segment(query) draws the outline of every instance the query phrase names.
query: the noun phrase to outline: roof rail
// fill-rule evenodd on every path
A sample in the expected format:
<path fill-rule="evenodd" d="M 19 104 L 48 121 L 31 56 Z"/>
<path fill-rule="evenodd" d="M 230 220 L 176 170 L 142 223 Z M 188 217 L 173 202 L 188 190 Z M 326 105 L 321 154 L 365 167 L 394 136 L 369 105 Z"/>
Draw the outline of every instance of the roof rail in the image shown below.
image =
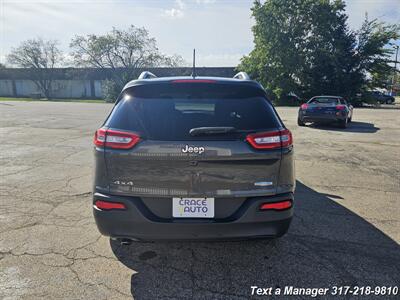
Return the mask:
<path fill-rule="evenodd" d="M 251 80 L 250 76 L 245 72 L 240 72 L 236 74 L 236 76 L 235 74 L 233 78 L 237 79 L 246 80 Z"/>
<path fill-rule="evenodd" d="M 144 71 L 139 75 L 138 79 L 150 79 L 158 77 L 152 73 L 148 71 Z"/>

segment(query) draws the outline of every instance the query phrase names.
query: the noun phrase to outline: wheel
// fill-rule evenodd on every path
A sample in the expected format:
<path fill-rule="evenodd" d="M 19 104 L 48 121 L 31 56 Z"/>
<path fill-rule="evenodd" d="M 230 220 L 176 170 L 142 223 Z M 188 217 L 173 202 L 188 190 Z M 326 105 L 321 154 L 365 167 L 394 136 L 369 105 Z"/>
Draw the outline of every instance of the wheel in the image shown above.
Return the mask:
<path fill-rule="evenodd" d="M 305 126 L 305 124 L 299 117 L 297 121 L 298 126 Z"/>
<path fill-rule="evenodd" d="M 339 126 L 341 128 L 345 128 L 343 129 L 347 128 L 348 120 L 346 117 L 345 119 L 340 121 Z"/>

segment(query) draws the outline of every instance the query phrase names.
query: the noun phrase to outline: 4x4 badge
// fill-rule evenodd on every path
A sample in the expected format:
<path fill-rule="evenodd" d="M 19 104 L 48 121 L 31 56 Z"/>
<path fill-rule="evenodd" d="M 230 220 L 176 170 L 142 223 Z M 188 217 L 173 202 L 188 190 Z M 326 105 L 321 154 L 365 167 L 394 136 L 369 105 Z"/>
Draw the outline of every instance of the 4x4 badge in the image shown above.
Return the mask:
<path fill-rule="evenodd" d="M 131 181 L 125 181 L 117 180 L 113 182 L 113 184 L 120 185 L 128 185 L 133 186 L 133 182 Z"/>

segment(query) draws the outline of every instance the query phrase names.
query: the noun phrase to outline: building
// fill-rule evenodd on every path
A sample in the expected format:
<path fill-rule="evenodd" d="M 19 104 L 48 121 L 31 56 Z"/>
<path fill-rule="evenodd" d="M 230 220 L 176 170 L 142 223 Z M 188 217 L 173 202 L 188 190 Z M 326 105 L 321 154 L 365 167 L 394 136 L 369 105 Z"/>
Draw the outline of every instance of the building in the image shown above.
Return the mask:
<path fill-rule="evenodd" d="M 102 82 L 111 78 L 111 73 L 109 69 L 83 68 L 59 68 L 54 70 L 54 77 L 52 93 L 53 98 L 102 98 Z M 26 97 L 39 98 L 44 96 L 40 91 L 32 80 L 32 70 L 20 68 L 4 68 L 0 70 L 0 97 Z M 204 67 L 202 68 L 196 68 L 196 75 L 201 76 L 233 77 L 235 73 L 235 67 Z M 146 69 L 158 76 L 175 76 L 190 75 L 192 72 L 192 68 L 186 67 L 180 68 L 152 68 Z M 138 70 L 137 73 L 139 75 L 142 70 Z"/>

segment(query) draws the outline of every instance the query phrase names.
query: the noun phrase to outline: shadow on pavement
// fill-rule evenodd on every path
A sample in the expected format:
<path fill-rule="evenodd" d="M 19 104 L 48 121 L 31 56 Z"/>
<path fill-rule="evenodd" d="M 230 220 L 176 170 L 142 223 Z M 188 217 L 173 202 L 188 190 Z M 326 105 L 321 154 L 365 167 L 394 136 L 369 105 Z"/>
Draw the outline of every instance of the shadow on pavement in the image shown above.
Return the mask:
<path fill-rule="evenodd" d="M 361 107 L 357 107 L 357 110 L 362 109 L 385 109 L 387 110 L 400 109 L 400 107 L 399 103 L 395 103 L 391 104 L 383 104 L 379 106 L 373 105 L 365 105 Z"/>
<path fill-rule="evenodd" d="M 135 299 L 246 299 L 250 297 L 251 286 L 268 287 L 282 287 L 291 285 L 297 287 L 330 287 L 334 285 L 383 286 L 399 285 L 400 261 L 400 248 L 398 244 L 367 221 L 340 205 L 343 198 L 339 195 L 335 195 L 337 202 L 325 196 L 297 181 L 295 216 L 288 234 L 278 240 L 258 240 L 234 242 L 194 242 L 134 243 L 129 246 L 121 246 L 115 241 L 110 241 L 113 252 L 122 263 L 134 271 L 131 280 L 131 292 Z"/>
<path fill-rule="evenodd" d="M 346 132 L 365 133 L 374 133 L 381 129 L 377 127 L 372 123 L 364 122 L 353 121 L 349 123 L 347 128 L 343 129 L 338 127 L 333 124 L 332 125 L 318 124 L 312 124 L 307 126 L 307 127 L 315 129 L 327 130 L 334 131 Z"/>

